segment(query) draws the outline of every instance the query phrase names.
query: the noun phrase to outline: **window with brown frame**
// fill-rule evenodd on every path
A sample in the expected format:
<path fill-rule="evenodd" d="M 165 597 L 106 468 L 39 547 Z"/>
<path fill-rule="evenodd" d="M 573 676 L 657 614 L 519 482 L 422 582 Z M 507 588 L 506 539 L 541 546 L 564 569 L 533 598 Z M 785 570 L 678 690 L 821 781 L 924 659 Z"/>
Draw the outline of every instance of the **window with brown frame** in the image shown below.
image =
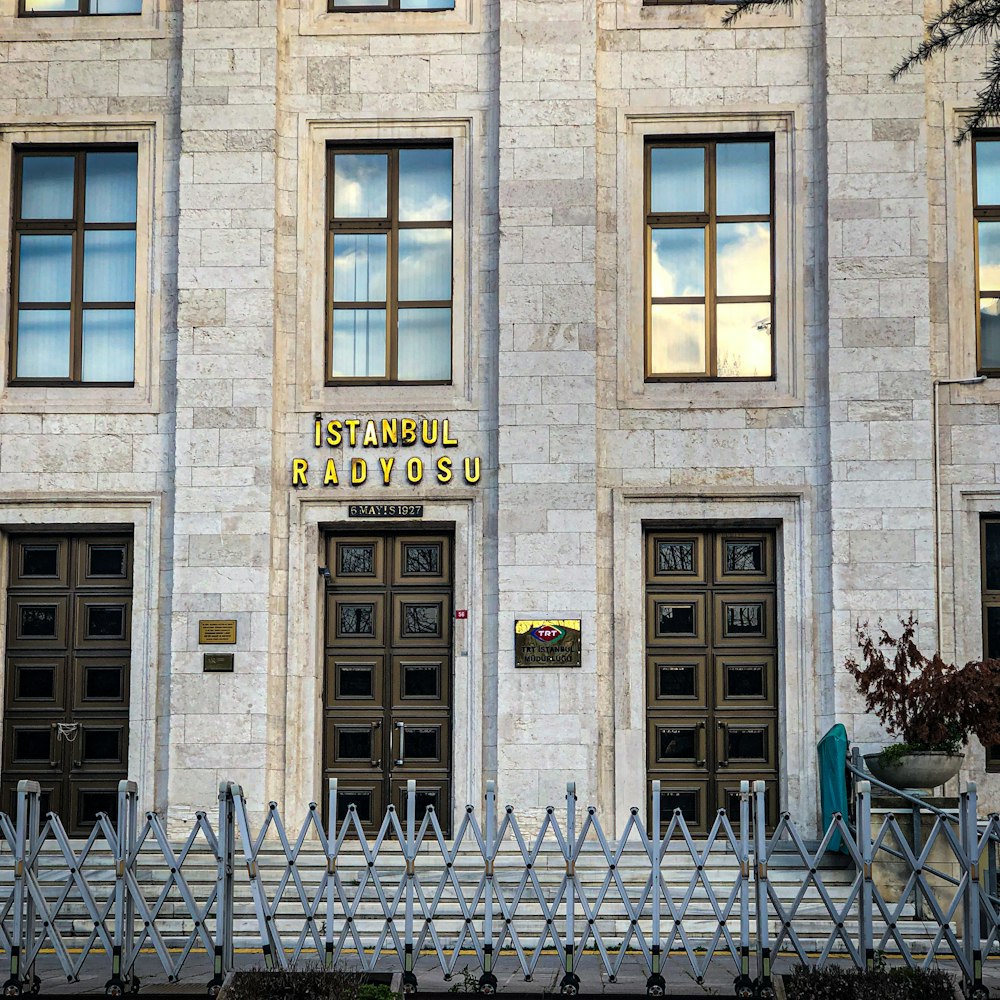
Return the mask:
<path fill-rule="evenodd" d="M 451 381 L 452 300 L 452 148 L 450 144 L 399 145 L 328 146 L 327 340 L 326 371 L 328 384 L 371 383 L 447 383 Z"/>
<path fill-rule="evenodd" d="M 142 0 L 19 0 L 19 16 L 69 16 L 88 15 L 103 16 L 128 14 L 142 14 Z"/>
<path fill-rule="evenodd" d="M 982 599 L 983 609 L 983 658 L 1000 659 L 1000 516 L 990 516 L 981 518 Z M 1000 746 L 991 746 L 987 754 L 987 770 L 1000 772 Z"/>
<path fill-rule="evenodd" d="M 976 252 L 977 297 L 977 370 L 979 374 L 1000 375 L 1000 134 L 977 136 L 973 144 L 974 184 L 974 217 Z"/>
<path fill-rule="evenodd" d="M 646 303 L 645 370 L 647 380 L 766 380 L 774 378 L 773 138 L 757 135 L 749 137 L 672 141 L 653 139 L 646 142 L 644 175 Z"/>
<path fill-rule="evenodd" d="M 453 10 L 455 6 L 454 0 L 328 0 L 328 12 L 397 12 L 420 11 L 428 12 Z"/>
<path fill-rule="evenodd" d="M 133 146 L 32 146 L 14 150 L 14 234 L 11 277 L 12 301 L 10 356 L 11 383 L 62 385 L 83 384 L 132 385 L 134 374 L 137 172 L 137 149 Z"/>

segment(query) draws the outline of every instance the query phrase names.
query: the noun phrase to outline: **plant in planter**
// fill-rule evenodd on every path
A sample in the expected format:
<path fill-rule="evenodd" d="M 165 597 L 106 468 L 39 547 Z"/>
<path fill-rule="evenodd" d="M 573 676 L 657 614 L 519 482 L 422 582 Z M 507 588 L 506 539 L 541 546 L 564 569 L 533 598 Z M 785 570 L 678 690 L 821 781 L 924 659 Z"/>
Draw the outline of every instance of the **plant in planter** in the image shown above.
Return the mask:
<path fill-rule="evenodd" d="M 845 664 L 866 700 L 866 706 L 899 742 L 864 758 L 875 777 L 893 786 L 918 789 L 934 788 L 958 773 L 963 757 L 963 748 L 973 734 L 985 745 L 1000 743 L 1000 660 L 971 661 L 962 667 L 944 661 L 938 652 L 930 659 L 921 652 L 914 641 L 918 621 L 912 616 L 899 620 L 903 630 L 897 638 L 889 634 L 880 621 L 874 634 L 866 622 L 856 627 L 861 661 L 850 655 Z"/>

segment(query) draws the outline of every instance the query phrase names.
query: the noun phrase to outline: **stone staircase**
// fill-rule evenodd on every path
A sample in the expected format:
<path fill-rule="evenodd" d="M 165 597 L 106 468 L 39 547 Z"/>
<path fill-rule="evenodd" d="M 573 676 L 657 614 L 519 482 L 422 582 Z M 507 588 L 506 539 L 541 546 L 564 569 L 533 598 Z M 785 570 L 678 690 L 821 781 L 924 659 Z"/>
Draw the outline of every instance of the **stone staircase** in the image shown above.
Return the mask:
<path fill-rule="evenodd" d="M 728 931 L 739 940 L 739 903 L 725 912 L 739 874 L 738 860 L 730 850 L 714 849 L 699 879 L 691 856 L 681 843 L 667 854 L 661 871 L 676 910 L 683 910 L 683 930 L 691 942 L 704 945 L 711 941 L 720 925 L 707 885 L 714 890 L 715 906 L 724 912 Z M 575 872 L 591 907 L 605 889 L 595 925 L 608 948 L 618 947 L 628 933 L 630 921 L 604 855 L 597 847 L 583 851 Z M 234 869 L 234 947 L 241 949 L 260 949 L 261 939 L 246 866 L 238 847 Z M 816 886 L 808 885 L 796 911 L 794 930 L 806 948 L 821 950 L 835 924 Z M 786 909 L 798 897 L 808 873 L 797 852 L 778 853 L 773 856 L 767 870 L 771 885 Z M 193 915 L 174 884 L 160 907 L 154 924 L 168 945 L 181 946 L 193 930 Z M 114 893 L 114 859 L 101 842 L 91 848 L 81 870 L 100 912 Z M 180 871 L 199 909 L 205 906 L 217 881 L 215 859 L 207 848 L 191 850 Z M 83 944 L 95 928 L 77 888 L 71 889 L 53 923 L 68 945 Z M 445 948 L 454 947 L 466 920 L 450 877 L 434 909 L 434 926 Z M 38 860 L 38 880 L 48 904 L 60 898 L 71 876 L 67 860 L 54 844 L 47 844 Z M 153 905 L 171 877 L 171 869 L 155 846 L 142 850 L 135 876 L 149 905 Z M 836 855 L 825 857 L 813 877 L 821 879 L 834 907 L 843 908 L 856 875 L 852 864 Z M 545 915 L 529 880 L 515 911 L 514 927 L 524 946 L 532 949 L 546 927 Z M 290 948 L 303 930 L 305 910 L 290 876 L 274 916 L 278 934 Z M 368 881 L 355 923 L 367 949 L 373 947 L 385 926 L 384 913 L 372 880 Z M 311 904 L 328 864 L 318 845 L 304 845 L 293 866 Z M 512 901 L 526 872 L 522 854 L 516 848 L 498 853 L 494 877 L 506 900 Z M 264 845 L 256 859 L 270 904 L 289 866 L 279 843 Z M 649 874 L 646 854 L 640 850 L 624 852 L 617 872 L 634 907 Z M 394 841 L 382 844 L 375 867 L 390 903 L 405 873 L 405 864 Z M 559 851 L 541 852 L 531 870 L 551 905 L 565 872 L 565 863 Z M 437 845 L 429 844 L 418 855 L 415 870 L 428 904 L 435 897 L 444 867 Z M 452 872 L 468 904 L 474 897 L 485 867 L 478 851 L 459 852 Z M 336 862 L 345 893 L 352 905 L 367 864 L 360 851 L 345 849 Z M 921 940 L 931 941 L 937 926 L 909 919 L 902 930 L 910 946 L 919 952 Z M 0 859 L 0 908 L 6 900 L 14 883 L 12 862 L 8 854 Z M 663 934 L 669 934 L 673 918 L 665 902 L 661 908 Z M 578 939 L 588 919 L 580 902 L 576 910 Z M 648 935 L 651 907 L 648 900 L 638 926 Z M 563 933 L 566 902 L 561 903 L 555 922 L 556 933 Z M 423 929 L 423 915 L 419 900 L 414 905 L 416 935 Z M 404 907 L 401 901 L 395 911 L 395 925 L 402 934 Z M 324 930 L 325 900 L 316 911 L 320 937 Z M 480 901 L 473 924 L 480 934 L 484 904 Z M 846 919 L 844 932 L 856 940 L 856 921 Z M 495 933 L 503 923 L 499 907 L 494 907 Z M 755 886 L 750 878 L 750 905 L 753 910 Z M 214 909 L 207 926 L 214 929 Z M 777 921 L 772 919 L 772 933 L 778 932 Z M 10 915 L 3 923 L 10 933 Z"/>

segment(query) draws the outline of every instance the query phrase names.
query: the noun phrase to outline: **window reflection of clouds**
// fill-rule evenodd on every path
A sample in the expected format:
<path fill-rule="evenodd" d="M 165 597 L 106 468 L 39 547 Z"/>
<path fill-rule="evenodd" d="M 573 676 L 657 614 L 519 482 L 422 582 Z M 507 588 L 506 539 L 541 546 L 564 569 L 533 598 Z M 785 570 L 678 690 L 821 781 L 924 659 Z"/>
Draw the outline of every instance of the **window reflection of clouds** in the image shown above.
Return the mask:
<path fill-rule="evenodd" d="M 449 221 L 452 217 L 452 206 L 451 149 L 401 149 L 399 153 L 399 217 L 401 221 Z"/>
<path fill-rule="evenodd" d="M 721 296 L 765 296 L 771 293 L 771 261 L 770 228 L 768 223 L 749 222 L 719 224 L 717 228 L 717 294 Z"/>
<path fill-rule="evenodd" d="M 653 229 L 651 240 L 651 274 L 652 296 L 657 297 L 667 297 L 704 296 L 705 244 L 705 229 Z"/>
<path fill-rule="evenodd" d="M 704 212 L 704 163 L 705 153 L 702 147 L 680 147 L 674 148 L 654 147 L 650 153 L 650 211 L 657 213 L 680 212 Z"/>
<path fill-rule="evenodd" d="M 398 296 L 400 301 L 430 301 L 451 299 L 451 229 L 435 228 L 431 229 L 400 229 L 399 234 L 399 271 Z"/>
<path fill-rule="evenodd" d="M 770 145 L 766 143 L 742 143 L 720 143 L 716 148 L 716 211 L 719 216 L 734 215 L 770 215 Z"/>
<path fill-rule="evenodd" d="M 385 154 L 338 154 L 335 159 L 334 196 L 334 215 L 339 218 L 385 218 L 387 214 L 387 169 L 388 159 Z"/>
<path fill-rule="evenodd" d="M 651 369 L 654 373 L 677 374 L 703 373 L 705 369 L 705 306 L 701 304 L 683 304 L 660 304 L 651 306 Z"/>
<path fill-rule="evenodd" d="M 984 298 L 980 302 L 981 363 L 984 368 L 1000 368 L 1000 299 L 994 298 Z"/>
<path fill-rule="evenodd" d="M 398 310 L 398 377 L 402 380 L 427 381 L 445 381 L 451 377 L 451 310 L 447 308 L 415 308 Z"/>
<path fill-rule="evenodd" d="M 720 377 L 766 377 L 771 375 L 771 320 L 769 303 L 722 303 L 717 306 L 717 343 L 718 373 Z"/>
<path fill-rule="evenodd" d="M 978 226 L 979 238 L 979 286 L 981 290 L 1000 290 L 1000 222 L 980 222 Z"/>
<path fill-rule="evenodd" d="M 386 236 L 382 234 L 337 234 L 334 239 L 334 300 L 343 302 L 384 301 L 386 296 Z"/>
<path fill-rule="evenodd" d="M 975 145 L 977 185 L 977 202 L 981 205 L 1000 205 L 1000 142 L 979 140 Z"/>
<path fill-rule="evenodd" d="M 386 310 L 335 310 L 333 317 L 332 358 L 332 372 L 335 377 L 383 377 L 385 373 L 385 344 Z"/>

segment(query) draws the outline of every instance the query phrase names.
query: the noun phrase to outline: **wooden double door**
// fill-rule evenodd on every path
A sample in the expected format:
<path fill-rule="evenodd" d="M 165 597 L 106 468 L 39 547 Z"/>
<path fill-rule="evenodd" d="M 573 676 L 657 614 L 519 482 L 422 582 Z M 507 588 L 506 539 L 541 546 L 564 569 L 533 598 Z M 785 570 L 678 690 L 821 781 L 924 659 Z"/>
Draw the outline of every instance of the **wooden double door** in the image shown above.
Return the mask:
<path fill-rule="evenodd" d="M 647 782 L 661 782 L 661 814 L 665 822 L 679 808 L 693 832 L 709 831 L 719 809 L 725 809 L 734 821 L 739 817 L 739 788 L 741 779 L 766 781 L 768 816 L 775 816 L 778 797 L 778 719 L 777 634 L 774 532 L 755 529 L 721 527 L 646 531 L 646 588 Z"/>
<path fill-rule="evenodd" d="M 419 534 L 411 532 L 331 535 L 327 540 L 328 585 L 326 591 L 323 776 L 338 778 L 338 821 L 344 818 L 352 802 L 366 831 L 377 829 L 390 802 L 405 814 L 406 784 L 415 779 L 418 822 L 422 821 L 427 806 L 434 806 L 444 833 L 450 833 L 451 793 L 453 542 L 449 533 Z"/>
<path fill-rule="evenodd" d="M 11 537 L 7 598 L 2 775 L 0 789 L 3 810 L 14 813 L 18 780 L 31 779 L 40 783 L 42 813 L 56 811 L 70 835 L 89 834 L 98 811 L 117 814 L 117 785 L 127 774 L 132 592 L 132 539 L 128 535 L 64 534 Z"/>

